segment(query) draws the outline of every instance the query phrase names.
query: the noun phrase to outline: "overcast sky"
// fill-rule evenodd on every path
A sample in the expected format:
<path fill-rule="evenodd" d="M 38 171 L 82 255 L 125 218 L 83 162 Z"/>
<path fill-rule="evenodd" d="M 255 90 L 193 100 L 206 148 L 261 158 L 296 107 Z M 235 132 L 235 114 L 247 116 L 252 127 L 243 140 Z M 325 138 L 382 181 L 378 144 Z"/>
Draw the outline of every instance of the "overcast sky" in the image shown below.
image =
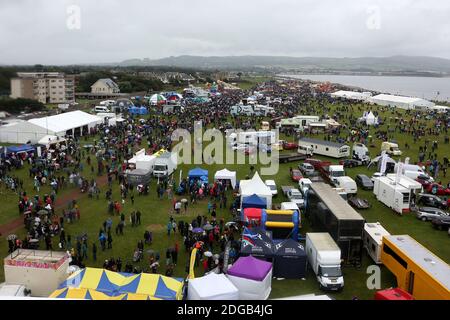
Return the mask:
<path fill-rule="evenodd" d="M 115 62 L 135 58 L 157 58 L 182 55 L 272 55 L 342 57 L 409 55 L 423 55 L 450 58 L 450 1 L 446 0 L 240 0 L 6 0 L 0 0 L 0 64 L 66 64 Z"/>

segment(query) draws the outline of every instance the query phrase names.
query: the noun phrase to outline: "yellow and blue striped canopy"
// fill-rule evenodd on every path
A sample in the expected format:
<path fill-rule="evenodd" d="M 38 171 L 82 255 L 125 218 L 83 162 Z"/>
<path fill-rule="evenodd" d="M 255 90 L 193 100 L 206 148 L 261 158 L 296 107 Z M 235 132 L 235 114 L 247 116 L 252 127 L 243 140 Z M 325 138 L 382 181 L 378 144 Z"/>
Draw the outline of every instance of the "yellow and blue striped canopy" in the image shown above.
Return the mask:
<path fill-rule="evenodd" d="M 86 268 L 73 274 L 64 282 L 59 287 L 56 291 L 52 293 L 51 298 L 75 299 L 96 300 L 180 300 L 182 297 L 183 280 L 178 278 L 171 278 L 156 274 L 132 274 L 118 273 L 106 270 L 93 268 Z"/>

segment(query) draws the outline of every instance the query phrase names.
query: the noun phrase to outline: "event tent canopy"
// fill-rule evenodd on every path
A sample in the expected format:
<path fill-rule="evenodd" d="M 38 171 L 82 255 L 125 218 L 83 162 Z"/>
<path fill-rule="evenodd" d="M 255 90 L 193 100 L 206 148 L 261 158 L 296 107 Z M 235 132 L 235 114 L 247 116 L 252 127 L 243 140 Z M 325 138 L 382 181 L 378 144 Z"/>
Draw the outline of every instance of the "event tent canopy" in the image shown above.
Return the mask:
<path fill-rule="evenodd" d="M 19 146 L 11 146 L 7 147 L 7 153 L 12 153 L 29 152 L 34 152 L 35 150 L 35 148 L 31 145 L 23 145 Z"/>
<path fill-rule="evenodd" d="M 224 170 L 217 171 L 214 177 L 215 180 L 230 180 L 231 182 L 232 187 L 235 188 L 236 186 L 236 172 L 234 171 L 230 171 L 226 169 L 222 169 Z"/>
<path fill-rule="evenodd" d="M 242 210 L 249 208 L 267 209 L 267 200 L 264 198 L 262 198 L 255 194 L 252 194 L 254 195 L 248 197 L 244 197 L 242 201 Z"/>
<path fill-rule="evenodd" d="M 240 252 L 242 256 L 246 256 L 251 255 L 255 257 L 258 257 L 269 260 L 273 258 L 274 252 L 274 247 L 272 239 L 268 235 L 265 231 L 258 228 L 251 229 L 245 228 L 242 236 L 242 243 Z"/>
<path fill-rule="evenodd" d="M 188 300 L 239 300 L 239 291 L 227 277 L 223 274 L 211 273 L 201 278 L 196 278 L 189 280 L 188 291 Z"/>
<path fill-rule="evenodd" d="M 43 145 L 47 145 L 55 143 L 60 143 L 66 141 L 66 139 L 62 137 L 60 137 L 53 135 L 47 135 L 38 141 L 38 144 Z"/>
<path fill-rule="evenodd" d="M 228 270 L 227 278 L 239 289 L 239 296 L 240 300 L 267 300 L 271 292 L 272 272 L 272 263 L 260 260 L 251 256 L 246 257 L 240 257 Z"/>
<path fill-rule="evenodd" d="M 99 117 L 82 111 L 77 110 L 71 112 L 63 113 L 47 117 L 31 119 L 27 121 L 39 126 L 48 130 L 49 134 L 65 134 L 69 130 L 86 126 L 91 127 L 101 123 L 102 119 Z"/>
<path fill-rule="evenodd" d="M 297 242 L 291 239 L 288 239 L 284 241 L 275 245 L 274 262 L 274 268 L 273 272 L 274 276 L 280 278 L 295 279 L 304 278 L 306 274 L 307 256 L 305 250 L 303 246 Z"/>
<path fill-rule="evenodd" d="M 118 273 L 106 270 L 94 268 L 87 268 L 78 271 L 73 274 L 65 281 L 58 288 L 50 297 L 55 298 L 70 298 L 72 289 L 77 289 L 80 291 L 76 295 L 83 299 L 89 298 L 88 294 L 94 299 L 110 299 L 114 300 L 119 299 L 150 299 L 181 300 L 183 283 L 182 279 L 171 278 L 155 274 L 134 274 Z M 86 296 L 82 296 L 84 291 Z M 95 297 L 91 294 L 95 292 Z"/>
<path fill-rule="evenodd" d="M 242 278 L 247 279 L 253 280 L 260 281 L 264 280 L 267 275 L 272 269 L 272 263 L 268 262 L 257 259 L 251 256 L 241 257 L 228 269 L 228 274 L 231 275 Z"/>
<path fill-rule="evenodd" d="M 257 171 L 251 180 L 242 180 L 239 185 L 240 189 L 241 201 L 241 207 L 245 197 L 256 195 L 261 198 L 265 199 L 267 204 L 266 208 L 271 209 L 272 207 L 272 193 L 269 187 L 267 187 L 260 177 Z"/>
<path fill-rule="evenodd" d="M 203 177 L 208 177 L 208 170 L 203 169 L 199 168 L 196 168 L 189 171 L 188 176 L 189 180 L 196 179 L 200 179 Z"/>

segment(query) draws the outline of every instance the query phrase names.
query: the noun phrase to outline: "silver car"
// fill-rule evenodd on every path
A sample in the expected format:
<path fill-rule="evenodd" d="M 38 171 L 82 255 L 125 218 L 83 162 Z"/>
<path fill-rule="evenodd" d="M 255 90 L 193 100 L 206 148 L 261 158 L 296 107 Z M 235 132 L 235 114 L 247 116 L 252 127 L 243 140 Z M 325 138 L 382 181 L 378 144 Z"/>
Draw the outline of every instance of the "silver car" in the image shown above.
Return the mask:
<path fill-rule="evenodd" d="M 431 207 L 421 207 L 416 210 L 416 212 L 417 218 L 423 221 L 430 221 L 435 218 L 438 218 L 442 216 L 449 216 L 449 213 L 446 212 L 440 209 Z"/>

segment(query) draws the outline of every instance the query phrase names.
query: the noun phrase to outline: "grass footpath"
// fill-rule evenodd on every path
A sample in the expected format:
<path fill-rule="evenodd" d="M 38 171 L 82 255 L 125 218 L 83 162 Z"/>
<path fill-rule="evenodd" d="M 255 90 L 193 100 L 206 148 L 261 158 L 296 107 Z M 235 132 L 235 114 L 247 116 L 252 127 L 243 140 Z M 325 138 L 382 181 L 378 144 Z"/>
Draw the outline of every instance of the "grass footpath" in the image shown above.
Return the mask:
<path fill-rule="evenodd" d="M 105 259 L 121 257 L 124 263 L 131 259 L 138 241 L 142 239 L 145 229 L 151 230 L 155 236 L 152 246 L 146 246 L 146 250 L 152 249 L 160 252 L 161 262 L 160 273 L 165 273 L 165 250 L 179 242 L 180 252 L 174 276 L 184 277 L 186 263 L 188 258 L 184 251 L 182 239 L 178 233 L 167 236 L 166 226 L 172 210 L 172 203 L 166 197 L 162 200 L 156 198 L 155 181 L 152 181 L 149 195 L 140 197 L 136 194 L 134 207 L 127 199 L 124 209 L 127 219 L 124 236 L 115 236 L 114 229 L 119 220 L 118 216 L 113 217 L 113 249 L 98 253 L 97 261 L 92 260 L 91 249 L 89 253 L 89 259 L 85 262 L 87 266 L 101 267 Z M 409 234 L 445 261 L 450 262 L 450 239 L 446 233 L 434 230 L 429 223 L 420 221 L 412 215 L 399 216 L 376 200 L 374 195 L 370 192 L 359 190 L 358 195 L 369 200 L 372 205 L 370 209 L 360 212 L 368 222 L 380 222 L 391 234 Z M 98 232 L 102 224 L 109 216 L 107 212 L 107 202 L 104 195 L 107 188 L 102 187 L 100 200 L 90 199 L 85 194 L 77 199 L 81 210 L 81 220 L 66 226 L 66 235 L 72 235 L 72 239 L 83 233 L 88 233 L 89 250 L 93 241 L 97 242 Z M 374 263 L 364 254 L 362 267 L 358 269 L 347 267 L 343 268 L 345 287 L 341 293 L 331 294 L 335 299 L 350 299 L 356 296 L 361 299 L 372 299 L 376 290 L 369 290 L 365 284 L 369 276 L 366 272 L 368 266 Z M 275 298 L 314 293 L 321 294 L 318 283 L 310 269 L 305 280 L 273 280 L 271 298 Z M 17 196 L 1 188 L 2 205 L 0 209 L 0 224 L 8 223 L 18 217 Z M 395 132 L 394 136 L 405 155 L 411 157 L 412 162 L 417 161 L 418 146 L 423 144 L 423 140 L 413 145 L 409 136 Z M 250 173 L 250 165 L 220 165 L 200 166 L 209 170 L 210 182 L 215 172 L 224 168 L 237 171 L 238 181 Z M 289 169 L 301 163 L 281 164 L 279 172 L 275 177 L 261 177 L 265 179 L 274 179 L 279 188 L 283 185 L 295 185 L 290 181 Z M 190 221 L 199 214 L 207 214 L 207 199 L 195 205 L 190 205 L 187 214 L 174 215 L 176 220 Z M 24 179 L 29 195 L 33 195 L 32 182 L 28 175 L 28 164 L 24 168 L 12 174 Z M 389 271 L 382 267 L 381 288 L 396 286 L 395 279 Z M 142 225 L 132 229 L 128 221 L 130 212 L 139 209 L 142 213 Z M 439 147 L 437 151 L 439 159 L 450 154 L 450 146 L 443 144 L 444 137 L 433 137 L 429 140 L 439 140 Z M 375 172 L 363 167 L 346 170 L 348 175 L 354 177 L 361 172 L 370 176 Z M 180 169 L 184 178 L 195 165 L 180 165 L 174 176 L 178 183 Z M 0 259 L 7 255 L 6 234 L 0 240 Z M 227 221 L 232 217 L 227 209 L 218 209 L 218 220 L 222 217 Z M 370 149 L 372 158 L 379 153 L 381 141 L 374 139 L 375 148 Z M 119 186 L 114 182 L 113 189 L 113 200 L 119 200 Z M 300 231 L 302 235 L 312 230 L 307 220 Z M 73 193 L 74 189 L 68 188 L 60 193 L 57 197 L 65 197 Z M 288 200 L 281 194 L 272 201 L 276 204 Z M 148 254 L 140 264 L 142 269 L 148 268 Z M 0 260 L 0 283 L 3 279 L 3 260 Z M 83 175 L 91 177 L 90 171 L 85 163 Z M 406 141 L 412 146 L 409 150 L 403 150 Z M 48 187 L 42 187 L 41 195 L 50 191 Z M 16 231 L 18 235 L 24 236 L 24 229 Z M 201 276 L 204 272 L 197 268 L 196 275 Z M 57 247 L 58 238 L 53 240 L 53 247 Z M 391 113 L 384 113 L 383 117 L 391 117 Z M 432 121 L 427 121 L 429 126 L 433 125 Z M 81 141 L 82 145 L 90 141 Z M 232 202 L 230 194 L 228 203 Z M 370 135 L 374 136 L 373 128 Z"/>

